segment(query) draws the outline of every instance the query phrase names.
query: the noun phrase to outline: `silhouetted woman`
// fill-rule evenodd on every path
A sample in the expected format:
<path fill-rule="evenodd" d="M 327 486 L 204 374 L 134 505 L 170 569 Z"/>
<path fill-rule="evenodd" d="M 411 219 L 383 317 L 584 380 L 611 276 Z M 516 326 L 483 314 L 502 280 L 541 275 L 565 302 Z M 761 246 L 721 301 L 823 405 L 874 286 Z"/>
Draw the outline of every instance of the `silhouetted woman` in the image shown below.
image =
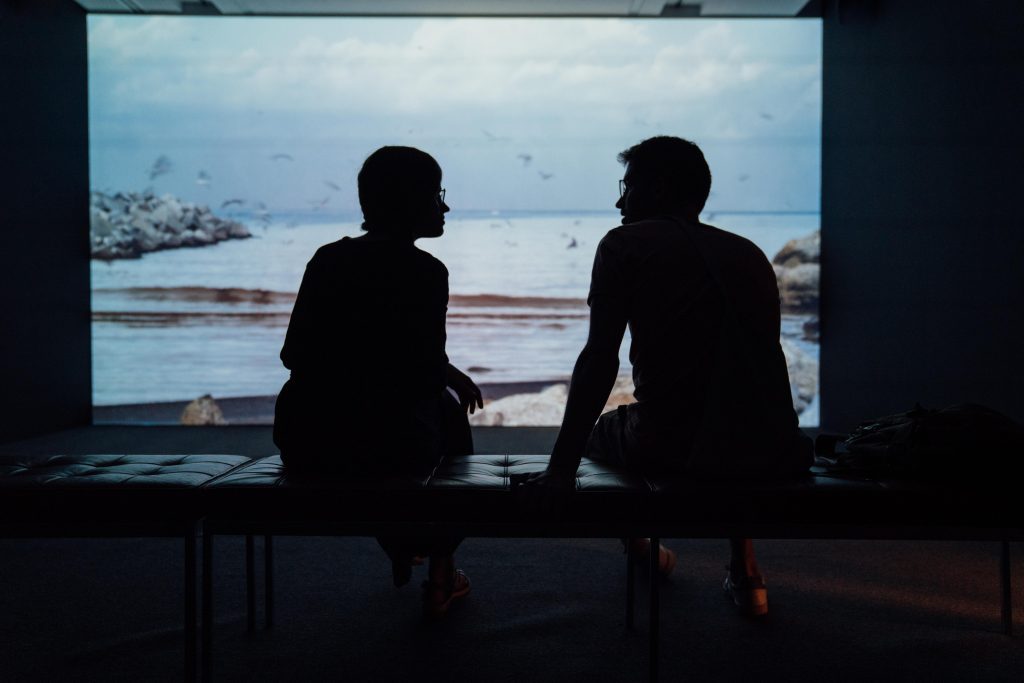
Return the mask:
<path fill-rule="evenodd" d="M 274 436 L 289 475 L 346 477 L 426 477 L 444 454 L 471 454 L 472 440 L 465 412 L 483 406 L 480 391 L 472 380 L 449 363 L 445 351 L 449 272 L 440 261 L 413 245 L 418 238 L 442 236 L 446 212 L 439 165 L 430 155 L 410 147 L 386 146 L 367 157 L 358 176 L 359 198 L 364 217 L 364 234 L 322 246 L 308 263 L 291 317 L 280 359 L 292 373 L 277 399 Z M 396 586 L 408 582 L 415 557 L 430 556 L 429 581 L 424 583 L 424 611 L 431 616 L 441 616 L 453 599 L 469 593 L 469 579 L 454 567 L 453 553 L 460 538 L 378 538 L 391 559 Z M 459 397 L 458 404 L 445 387 L 450 387 Z"/>

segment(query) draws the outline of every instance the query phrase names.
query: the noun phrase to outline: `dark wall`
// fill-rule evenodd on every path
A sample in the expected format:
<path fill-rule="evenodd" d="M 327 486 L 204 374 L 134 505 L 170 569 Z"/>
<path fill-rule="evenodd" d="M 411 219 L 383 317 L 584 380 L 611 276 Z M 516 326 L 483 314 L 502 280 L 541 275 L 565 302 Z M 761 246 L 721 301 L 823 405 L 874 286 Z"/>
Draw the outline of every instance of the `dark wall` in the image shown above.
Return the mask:
<path fill-rule="evenodd" d="M 91 398 L 90 369 L 86 31 L 84 10 L 68 0 L 3 0 L 0 7 L 0 259 L 0 440 L 76 425 L 89 424 Z"/>
<path fill-rule="evenodd" d="M 982 402 L 1024 420 L 1024 169 L 1024 4 L 1018 0 L 977 2 L 896 0 L 825 2 L 823 104 L 822 293 L 822 415 L 825 428 L 844 430 L 860 419 L 910 408 L 916 400 L 931 408 L 964 401 Z"/>

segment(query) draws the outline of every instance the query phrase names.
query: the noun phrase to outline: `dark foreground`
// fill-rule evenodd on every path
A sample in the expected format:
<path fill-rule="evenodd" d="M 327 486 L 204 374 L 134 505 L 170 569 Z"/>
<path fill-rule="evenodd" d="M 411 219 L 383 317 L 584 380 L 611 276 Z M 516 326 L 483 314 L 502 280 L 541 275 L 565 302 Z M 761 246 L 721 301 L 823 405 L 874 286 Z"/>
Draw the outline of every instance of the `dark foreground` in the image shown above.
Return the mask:
<path fill-rule="evenodd" d="M 221 681 L 256 680 L 638 681 L 646 676 L 646 626 L 641 610 L 635 632 L 623 628 L 625 565 L 616 540 L 466 540 L 458 560 L 473 580 L 473 594 L 441 623 L 428 626 L 419 618 L 417 580 L 400 591 L 391 587 L 388 562 L 370 538 L 279 538 L 275 546 L 277 594 L 276 628 L 245 635 L 243 539 L 218 536 L 216 544 L 214 676 Z M 1016 681 L 1024 669 L 1024 639 L 1000 634 L 996 542 L 760 541 L 757 547 L 769 588 L 770 614 L 762 623 L 737 618 L 719 592 L 728 550 L 724 540 L 669 540 L 681 557 L 676 576 L 662 591 L 662 680 L 862 680 Z M 182 549 L 180 540 L 110 539 L 102 540 L 1 540 L 3 580 L 0 590 L 0 677 L 4 680 L 181 680 L 182 655 Z M 1 447 L 7 453 L 74 452 L 199 452 L 233 452 L 262 456 L 273 449 L 267 428 L 106 428 L 81 429 Z M 513 430 L 475 429 L 478 450 L 523 453 L 549 449 L 554 430 Z M 1012 544 L 1017 631 L 1024 622 L 1024 556 L 1020 544 Z"/>

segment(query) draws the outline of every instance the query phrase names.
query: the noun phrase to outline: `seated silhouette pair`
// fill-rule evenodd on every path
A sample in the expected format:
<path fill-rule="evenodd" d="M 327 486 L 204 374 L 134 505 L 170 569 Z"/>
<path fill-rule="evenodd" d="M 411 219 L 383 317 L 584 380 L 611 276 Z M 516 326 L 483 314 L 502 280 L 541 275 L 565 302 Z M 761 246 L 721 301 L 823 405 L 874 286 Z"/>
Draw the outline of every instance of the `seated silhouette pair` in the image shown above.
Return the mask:
<path fill-rule="evenodd" d="M 711 174 L 702 152 L 693 142 L 661 135 L 641 142 L 618 155 L 625 168 L 618 202 L 623 224 L 609 231 L 597 247 L 588 299 L 590 319 L 588 338 L 573 370 L 565 414 L 547 469 L 525 478 L 521 493 L 526 505 L 555 514 L 584 456 L 653 476 L 789 476 L 806 470 L 812 459 L 809 440 L 799 431 L 780 342 L 780 309 L 774 270 L 762 252 L 746 239 L 699 222 L 698 217 L 710 192 Z M 306 267 L 280 357 L 291 373 L 277 399 L 274 438 L 289 474 L 343 477 L 424 475 L 444 456 L 473 453 L 467 414 L 483 407 L 482 393 L 473 380 L 450 363 L 445 351 L 448 272 L 443 263 L 415 246 L 416 239 L 442 236 L 447 211 L 440 166 L 430 155 L 412 147 L 386 146 L 369 155 L 357 176 L 364 234 L 321 246 Z M 454 552 L 461 538 L 409 536 L 377 539 L 390 558 L 396 586 L 409 582 L 412 566 L 429 557 L 428 578 L 423 585 L 423 613 L 436 618 L 470 590 L 469 579 L 455 567 Z M 731 559 L 724 589 L 742 613 L 755 615 L 767 612 L 767 595 L 750 539 L 731 539 Z M 600 416 L 619 370 L 618 352 L 627 324 L 633 337 L 630 351 L 636 402 Z M 670 574 L 675 564 L 675 553 L 660 547 L 662 574 Z M 647 550 L 646 539 L 624 539 L 640 552 Z"/>

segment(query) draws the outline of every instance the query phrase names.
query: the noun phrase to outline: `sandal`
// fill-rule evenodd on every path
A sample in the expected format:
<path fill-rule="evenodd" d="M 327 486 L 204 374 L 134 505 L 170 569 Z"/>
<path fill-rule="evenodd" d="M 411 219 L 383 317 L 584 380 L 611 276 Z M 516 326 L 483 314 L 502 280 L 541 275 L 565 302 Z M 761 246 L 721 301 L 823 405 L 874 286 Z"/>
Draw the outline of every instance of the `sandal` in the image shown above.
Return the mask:
<path fill-rule="evenodd" d="M 423 607 L 424 617 L 436 619 L 444 616 L 454 600 L 464 597 L 469 594 L 471 588 L 469 579 L 463 571 L 456 569 L 451 580 L 445 585 L 433 582 L 428 580 L 423 582 Z"/>
<path fill-rule="evenodd" d="M 768 609 L 767 591 L 763 576 L 759 575 L 738 577 L 734 580 L 730 571 L 726 576 L 723 586 L 724 593 L 731 598 L 737 610 L 741 615 L 749 617 L 762 617 L 767 615 Z"/>

